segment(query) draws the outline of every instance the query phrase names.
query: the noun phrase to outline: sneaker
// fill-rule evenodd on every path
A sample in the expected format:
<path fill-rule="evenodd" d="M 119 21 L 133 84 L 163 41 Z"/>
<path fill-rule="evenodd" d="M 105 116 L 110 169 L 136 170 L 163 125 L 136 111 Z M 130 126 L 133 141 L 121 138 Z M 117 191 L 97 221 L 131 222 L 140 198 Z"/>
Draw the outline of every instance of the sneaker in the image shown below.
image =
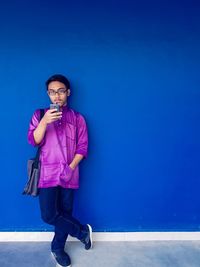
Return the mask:
<path fill-rule="evenodd" d="M 56 266 L 59 267 L 71 267 L 71 261 L 69 255 L 63 251 L 59 250 L 57 251 L 52 251 L 51 253 L 53 257 L 57 264 Z"/>
<path fill-rule="evenodd" d="M 86 230 L 87 232 L 86 236 L 82 241 L 81 239 L 82 243 L 86 244 L 85 245 L 85 249 L 88 250 L 92 248 L 92 228 L 88 223 L 86 226 Z"/>

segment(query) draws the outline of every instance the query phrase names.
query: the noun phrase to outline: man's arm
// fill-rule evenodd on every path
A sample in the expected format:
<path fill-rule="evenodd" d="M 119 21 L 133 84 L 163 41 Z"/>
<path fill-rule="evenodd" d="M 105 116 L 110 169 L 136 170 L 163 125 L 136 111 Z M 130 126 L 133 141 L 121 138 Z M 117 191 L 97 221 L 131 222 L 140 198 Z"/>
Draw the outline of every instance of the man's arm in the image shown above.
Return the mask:
<path fill-rule="evenodd" d="M 88 143 L 88 139 L 87 128 L 85 120 L 83 116 L 79 114 L 77 118 L 77 145 L 75 154 L 74 158 L 70 164 L 69 167 L 73 169 L 77 168 L 76 167 L 80 162 L 83 158 L 87 157 Z"/>
<path fill-rule="evenodd" d="M 44 137 L 46 130 L 47 125 L 45 121 L 42 119 L 33 133 L 34 138 L 35 142 L 37 145 L 40 144 Z"/>
<path fill-rule="evenodd" d="M 87 128 L 85 120 L 83 116 L 79 114 L 77 118 L 77 144 L 76 148 L 75 155 L 77 154 L 81 155 L 86 158 L 87 157 L 88 147 L 88 137 Z"/>

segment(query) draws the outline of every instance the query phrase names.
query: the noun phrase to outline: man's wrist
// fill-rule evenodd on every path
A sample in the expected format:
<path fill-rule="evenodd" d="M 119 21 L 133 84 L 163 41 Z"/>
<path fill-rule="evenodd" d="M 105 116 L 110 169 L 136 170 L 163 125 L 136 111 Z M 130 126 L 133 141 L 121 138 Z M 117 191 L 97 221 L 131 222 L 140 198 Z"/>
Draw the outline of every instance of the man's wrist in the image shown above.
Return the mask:
<path fill-rule="evenodd" d="M 72 164 L 70 164 L 69 166 L 72 170 L 76 170 L 74 169 L 77 167 Z"/>
<path fill-rule="evenodd" d="M 40 124 L 44 127 L 48 126 L 47 125 L 47 123 L 44 117 L 43 117 L 40 122 Z"/>

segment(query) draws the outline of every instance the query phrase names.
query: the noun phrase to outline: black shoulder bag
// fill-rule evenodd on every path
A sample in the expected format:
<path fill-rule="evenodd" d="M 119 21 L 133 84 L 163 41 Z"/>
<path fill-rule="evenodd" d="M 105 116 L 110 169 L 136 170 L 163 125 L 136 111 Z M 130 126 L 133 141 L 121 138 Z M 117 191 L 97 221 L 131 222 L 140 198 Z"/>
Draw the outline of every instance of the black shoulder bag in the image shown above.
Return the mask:
<path fill-rule="evenodd" d="M 31 196 L 35 197 L 38 196 L 39 192 L 38 185 L 40 173 L 40 163 L 39 159 L 40 155 L 40 148 L 39 146 L 35 157 L 36 158 L 30 159 L 28 160 L 27 165 L 28 176 L 28 180 L 25 186 L 22 194 Z M 44 115 L 44 109 L 40 109 L 40 121 Z"/>

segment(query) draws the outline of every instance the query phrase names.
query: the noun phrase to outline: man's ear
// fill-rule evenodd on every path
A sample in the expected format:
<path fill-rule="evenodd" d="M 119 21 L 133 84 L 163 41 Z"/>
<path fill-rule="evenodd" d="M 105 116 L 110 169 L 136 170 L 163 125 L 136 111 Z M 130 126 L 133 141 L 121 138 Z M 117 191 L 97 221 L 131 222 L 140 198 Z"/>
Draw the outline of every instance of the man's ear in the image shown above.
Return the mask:
<path fill-rule="evenodd" d="M 67 96 L 70 96 L 71 92 L 69 88 L 67 91 Z"/>

